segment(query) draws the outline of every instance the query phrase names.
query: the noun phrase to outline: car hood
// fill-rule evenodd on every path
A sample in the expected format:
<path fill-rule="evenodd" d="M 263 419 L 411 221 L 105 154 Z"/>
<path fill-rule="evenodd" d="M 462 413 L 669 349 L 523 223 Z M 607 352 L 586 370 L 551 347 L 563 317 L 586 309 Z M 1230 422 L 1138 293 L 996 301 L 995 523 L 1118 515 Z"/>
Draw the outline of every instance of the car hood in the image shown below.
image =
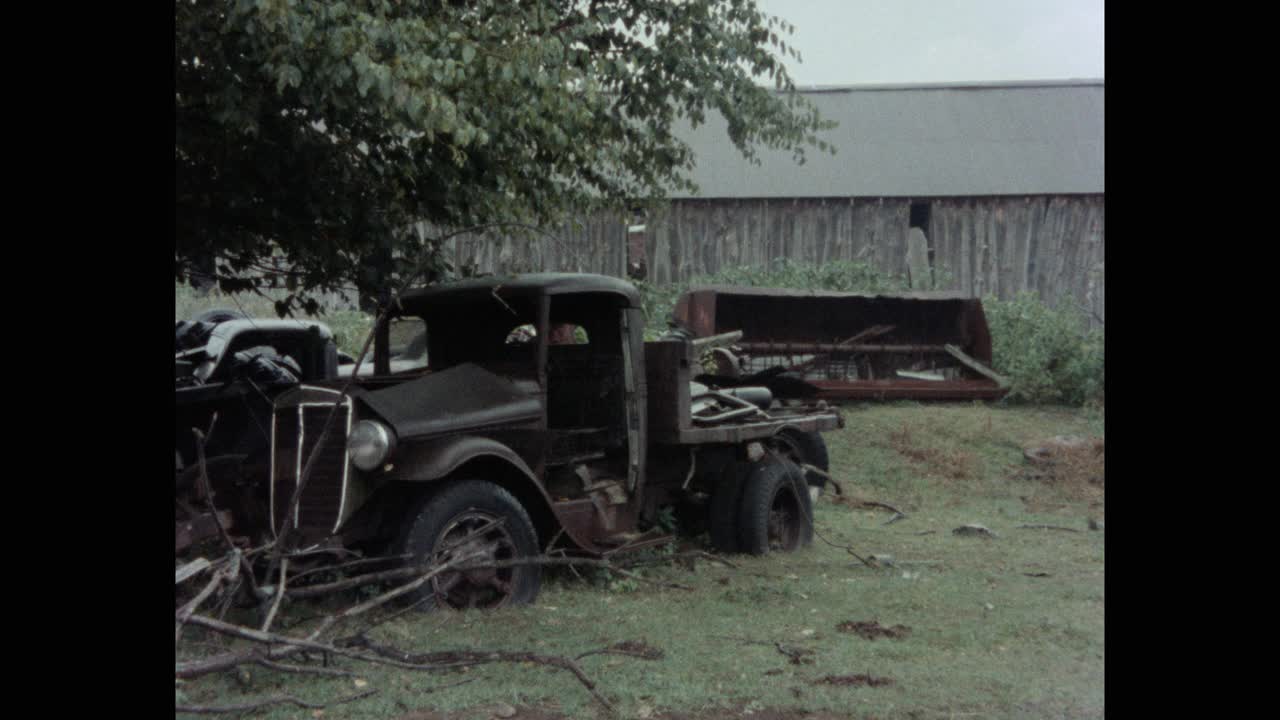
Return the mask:
<path fill-rule="evenodd" d="M 542 418 L 543 408 L 540 396 L 522 390 L 509 380 L 471 363 L 466 363 L 392 386 L 352 394 L 390 424 L 399 437 L 403 438 L 444 433 L 493 425 L 532 421 Z"/>

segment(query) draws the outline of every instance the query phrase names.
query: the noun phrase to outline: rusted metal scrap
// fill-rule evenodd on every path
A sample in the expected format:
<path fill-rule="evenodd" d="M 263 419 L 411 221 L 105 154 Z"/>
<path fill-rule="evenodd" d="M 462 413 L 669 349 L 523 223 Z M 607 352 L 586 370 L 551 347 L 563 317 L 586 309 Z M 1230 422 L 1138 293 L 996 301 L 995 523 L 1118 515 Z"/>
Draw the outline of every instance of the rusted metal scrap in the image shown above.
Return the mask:
<path fill-rule="evenodd" d="M 730 330 L 742 330 L 742 339 L 734 345 L 745 353 L 742 370 L 744 380 L 770 372 L 816 387 L 820 399 L 998 399 L 1008 391 L 1007 381 L 990 369 L 992 358 L 990 331 L 979 299 L 952 292 L 909 292 L 876 294 L 747 287 L 708 286 L 689 290 L 678 299 L 673 319 L 698 339 L 716 336 Z"/>

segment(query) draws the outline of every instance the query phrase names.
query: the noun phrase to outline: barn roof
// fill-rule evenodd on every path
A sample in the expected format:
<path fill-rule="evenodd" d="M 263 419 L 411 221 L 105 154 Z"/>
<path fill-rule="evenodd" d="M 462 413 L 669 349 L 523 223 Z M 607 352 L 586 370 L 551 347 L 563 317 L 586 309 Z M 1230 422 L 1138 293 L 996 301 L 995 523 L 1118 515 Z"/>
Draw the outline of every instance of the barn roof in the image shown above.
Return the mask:
<path fill-rule="evenodd" d="M 1091 194 L 1104 192 L 1104 80 L 1068 80 L 1062 81 L 801 87 L 800 92 L 817 106 L 822 116 L 840 124 L 823 136 L 838 148 L 835 156 L 810 149 L 805 165 L 796 165 L 790 153 L 762 149 L 760 167 L 749 164 L 728 139 L 722 117 L 709 113 L 707 124 L 680 132 L 696 152 L 697 164 L 692 174 L 703 198 L 902 197 L 1049 194 Z M 689 194 L 672 192 L 671 197 L 688 198 Z"/>

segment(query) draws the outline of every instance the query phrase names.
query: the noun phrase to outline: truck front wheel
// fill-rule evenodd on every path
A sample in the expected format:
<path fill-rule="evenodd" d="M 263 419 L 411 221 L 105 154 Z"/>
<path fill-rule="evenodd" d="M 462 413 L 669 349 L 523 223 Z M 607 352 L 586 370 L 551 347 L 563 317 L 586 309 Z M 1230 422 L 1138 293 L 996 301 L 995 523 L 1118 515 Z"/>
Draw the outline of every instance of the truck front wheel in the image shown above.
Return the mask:
<path fill-rule="evenodd" d="M 478 480 L 463 480 L 450 483 L 427 497 L 410 513 L 400 545 L 401 553 L 413 555 L 412 563 L 443 562 L 449 557 L 467 557 L 472 564 L 499 563 L 538 556 L 538 546 L 533 525 L 526 511 L 508 491 L 492 483 Z M 447 606 L 456 609 L 487 609 L 532 603 L 540 590 L 541 570 L 536 564 L 446 571 L 434 577 L 419 589 L 416 599 L 423 602 L 424 609 Z"/>

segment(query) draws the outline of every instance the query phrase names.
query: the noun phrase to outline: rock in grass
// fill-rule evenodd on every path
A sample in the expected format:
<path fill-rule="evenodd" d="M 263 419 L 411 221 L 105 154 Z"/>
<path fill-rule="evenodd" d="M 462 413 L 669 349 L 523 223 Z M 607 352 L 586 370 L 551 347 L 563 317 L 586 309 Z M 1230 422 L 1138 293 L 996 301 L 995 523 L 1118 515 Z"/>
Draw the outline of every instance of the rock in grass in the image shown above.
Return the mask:
<path fill-rule="evenodd" d="M 953 535 L 972 537 L 981 537 L 994 538 L 998 537 L 995 533 L 985 526 L 978 524 L 967 524 L 956 528 L 952 530 Z"/>

